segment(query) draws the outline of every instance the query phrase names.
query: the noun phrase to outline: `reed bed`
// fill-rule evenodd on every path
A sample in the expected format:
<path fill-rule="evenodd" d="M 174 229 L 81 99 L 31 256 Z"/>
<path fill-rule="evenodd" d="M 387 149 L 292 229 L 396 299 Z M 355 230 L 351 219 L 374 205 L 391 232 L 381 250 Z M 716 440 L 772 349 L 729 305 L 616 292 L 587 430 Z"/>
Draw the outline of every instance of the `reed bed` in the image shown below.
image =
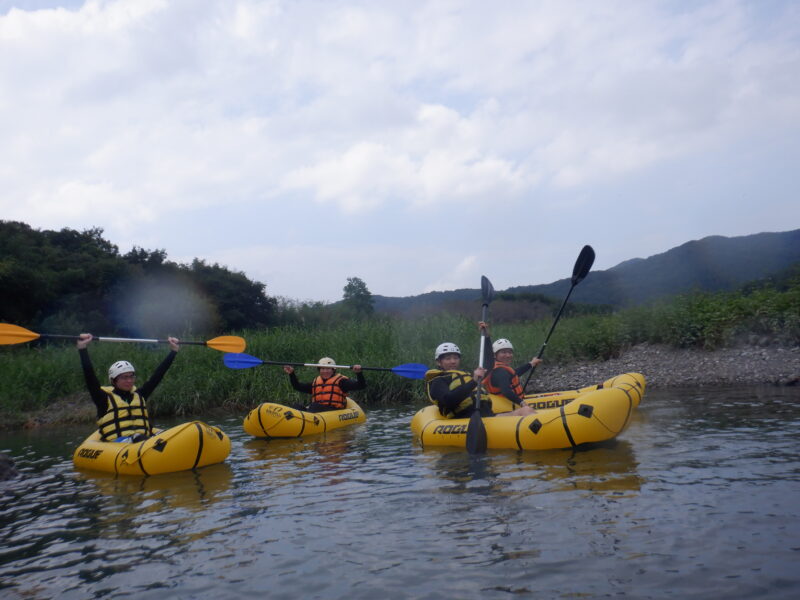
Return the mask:
<path fill-rule="evenodd" d="M 630 308 L 610 314 L 591 314 L 561 319 L 547 347 L 544 360 L 559 364 L 579 359 L 604 360 L 618 355 L 625 349 L 642 342 L 710 349 L 767 339 L 774 343 L 793 345 L 800 343 L 800 284 L 782 290 L 758 289 L 748 293 L 693 294 L 646 306 Z M 480 339 L 476 320 L 442 313 L 413 320 L 383 317 L 345 320 L 313 328 L 290 326 L 227 333 L 244 336 L 248 343 L 246 352 L 262 360 L 313 363 L 323 356 L 333 357 L 339 364 L 390 368 L 412 362 L 432 365 L 434 348 L 443 341 L 455 342 L 462 350 L 464 367 L 470 369 L 477 364 Z M 223 354 L 209 348 L 185 346 L 151 400 L 153 414 L 194 415 L 212 410 L 243 411 L 265 401 L 298 404 L 307 400 L 292 389 L 282 367 L 265 365 L 235 371 L 223 365 Z M 89 404 L 75 345 L 37 342 L 32 344 L 0 347 L 0 413 L 10 415 L 44 408 L 59 399 L 83 393 Z M 143 382 L 168 352 L 166 345 L 152 345 L 93 342 L 88 349 L 101 382 L 109 364 L 122 358 L 133 362 Z M 423 383 L 390 373 L 366 371 L 367 389 L 353 395 L 364 406 L 380 403 L 425 402 Z M 551 326 L 552 317 L 544 320 L 495 325 L 491 329 L 492 338 L 508 337 L 515 346 L 519 363 L 537 354 Z M 314 368 L 300 367 L 296 370 L 300 381 L 310 381 L 317 374 Z"/>

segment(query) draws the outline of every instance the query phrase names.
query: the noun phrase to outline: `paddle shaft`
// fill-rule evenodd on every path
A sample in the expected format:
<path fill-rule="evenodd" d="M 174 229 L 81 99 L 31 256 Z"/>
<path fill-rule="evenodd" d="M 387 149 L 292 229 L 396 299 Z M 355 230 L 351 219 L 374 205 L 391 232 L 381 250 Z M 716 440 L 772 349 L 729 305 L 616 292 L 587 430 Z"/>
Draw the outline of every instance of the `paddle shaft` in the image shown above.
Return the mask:
<path fill-rule="evenodd" d="M 288 366 L 299 366 L 323 368 L 333 368 L 352 369 L 353 365 L 339 365 L 335 364 L 331 365 L 320 365 L 317 363 L 298 363 L 274 361 L 263 361 L 262 359 L 261 364 L 269 365 Z M 392 368 L 376 367 L 368 367 L 362 366 L 361 370 L 384 371 L 392 371 Z"/>
<path fill-rule="evenodd" d="M 594 250 L 590 246 L 586 245 L 582 249 L 574 265 L 570 288 L 563 302 L 539 352 L 537 358 L 541 359 L 551 336 L 556 326 L 559 321 L 571 294 L 575 287 L 585 278 L 592 266 L 595 258 Z M 525 390 L 530 379 L 537 366 L 533 364 L 522 387 Z"/>
<path fill-rule="evenodd" d="M 110 342 L 121 342 L 144 343 L 169 343 L 169 340 L 134 338 L 99 337 L 98 337 L 93 337 L 91 341 Z M 39 338 L 58 339 L 79 340 L 80 336 L 56 334 L 39 334 Z M 178 344 L 185 345 L 207 345 L 207 342 L 203 341 L 184 341 L 180 340 Z"/>
<path fill-rule="evenodd" d="M 483 390 L 482 381 L 478 381 L 476 387 L 473 412 L 470 416 L 467 428 L 465 444 L 467 451 L 471 454 L 485 453 L 487 446 L 487 438 L 486 429 L 481 414 L 481 397 Z M 481 321 L 485 323 L 488 315 L 488 306 L 492 299 L 494 291 L 490 281 L 482 275 L 481 284 L 483 303 L 482 301 Z M 480 355 L 478 362 L 480 368 L 484 368 L 484 355 L 486 340 L 486 329 L 481 329 Z"/>
<path fill-rule="evenodd" d="M 16 325 L 4 323 L 0 323 L 0 345 L 10 345 L 30 342 L 42 338 L 76 340 L 82 340 L 81 336 L 58 334 L 40 334 Z M 238 336 L 221 336 L 205 341 L 183 341 L 178 343 L 186 345 L 197 345 L 204 346 L 227 353 L 237 352 L 242 353 L 246 347 L 246 340 Z M 106 337 L 93 337 L 92 340 L 112 342 L 155 343 L 169 343 L 169 340 L 130 338 Z"/>
<path fill-rule="evenodd" d="M 480 368 L 484 368 L 484 358 L 486 338 L 486 333 L 485 329 L 481 329 L 480 354 L 478 363 Z M 475 402 L 475 409 L 479 412 L 481 400 L 482 389 L 482 380 L 479 381 L 476 389 Z M 481 321 L 485 323 L 488 311 L 488 303 L 484 303 L 482 306 L 481 315 Z"/>
<path fill-rule="evenodd" d="M 550 338 L 562 314 L 570 296 L 572 292 L 577 284 L 572 284 L 569 291 L 562 304 L 553 323 L 537 356 L 537 358 L 541 358 L 546 348 Z M 535 365 L 531 370 L 531 374 L 534 369 L 535 369 Z"/>

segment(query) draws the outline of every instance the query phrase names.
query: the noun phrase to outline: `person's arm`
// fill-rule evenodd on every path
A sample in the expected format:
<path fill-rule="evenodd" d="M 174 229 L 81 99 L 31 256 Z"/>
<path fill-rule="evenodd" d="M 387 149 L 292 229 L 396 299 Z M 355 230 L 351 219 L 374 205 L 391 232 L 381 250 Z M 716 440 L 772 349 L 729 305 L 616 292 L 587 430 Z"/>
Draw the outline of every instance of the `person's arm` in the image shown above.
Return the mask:
<path fill-rule="evenodd" d="M 518 367 L 515 371 L 518 376 L 522 375 L 532 368 L 536 367 L 543 362 L 541 358 L 537 357 L 533 357 L 529 362 L 522 365 Z"/>
<path fill-rule="evenodd" d="M 180 349 L 179 340 L 173 337 L 169 337 L 168 340 L 171 350 L 147 382 L 140 387 L 137 387 L 137 392 L 145 399 L 149 397 L 158 385 L 174 360 L 177 353 Z"/>
<path fill-rule="evenodd" d="M 359 371 L 356 374 L 356 379 L 345 378 L 340 381 L 339 385 L 343 392 L 348 393 L 352 391 L 362 390 L 366 388 L 366 382 L 364 377 L 363 372 Z"/>
<path fill-rule="evenodd" d="M 472 380 L 450 391 L 448 381 L 444 378 L 437 378 L 430 382 L 430 394 L 432 398 L 436 400 L 441 414 L 446 414 L 455 410 L 461 402 L 469 396 L 474 391 L 477 386 L 476 381 Z"/>
<path fill-rule="evenodd" d="M 177 352 L 172 349 L 166 358 L 162 361 L 148 380 L 141 387 L 137 387 L 137 391 L 143 398 L 149 398 L 162 379 L 165 374 L 170 367 L 176 356 Z"/>
<path fill-rule="evenodd" d="M 533 366 L 529 363 L 525 363 L 515 368 L 515 372 L 518 377 L 523 375 L 529 371 L 532 367 Z"/>
<path fill-rule="evenodd" d="M 501 390 L 501 394 L 516 404 L 521 404 L 523 399 L 518 397 L 511 386 L 512 376 L 506 369 L 497 369 L 491 373 L 491 381 L 493 385 Z"/>
<path fill-rule="evenodd" d="M 79 354 L 85 381 L 91 398 L 97 409 L 97 417 L 99 418 L 104 415 L 107 410 L 108 401 L 106 393 L 101 389 L 100 384 L 92 365 L 87 349 L 84 347 L 79 349 Z"/>
<path fill-rule="evenodd" d="M 492 342 L 491 337 L 487 334 L 484 344 L 483 363 L 483 367 L 488 371 L 494 368 L 495 363 L 494 354 L 492 350 Z"/>
<path fill-rule="evenodd" d="M 312 385 L 309 383 L 300 383 L 296 375 L 293 371 L 289 373 L 290 384 L 296 391 L 310 394 L 312 391 Z"/>

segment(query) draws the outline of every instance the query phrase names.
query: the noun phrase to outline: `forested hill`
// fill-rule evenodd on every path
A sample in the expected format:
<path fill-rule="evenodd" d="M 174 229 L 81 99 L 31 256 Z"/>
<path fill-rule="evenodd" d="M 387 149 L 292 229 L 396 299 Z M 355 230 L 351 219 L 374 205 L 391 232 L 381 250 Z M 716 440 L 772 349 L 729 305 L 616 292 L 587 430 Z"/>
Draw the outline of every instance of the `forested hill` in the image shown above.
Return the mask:
<path fill-rule="evenodd" d="M 733 290 L 751 281 L 764 278 L 781 272 L 800 262 L 800 229 L 777 233 L 764 233 L 735 237 L 712 236 L 689 242 L 660 254 L 645 259 L 637 258 L 625 261 L 606 271 L 591 271 L 584 281 L 574 288 L 570 301 L 577 303 L 610 305 L 614 307 L 624 307 L 696 290 L 709 291 Z M 479 289 L 463 289 L 445 292 L 434 292 L 406 298 L 374 296 L 376 312 L 404 312 L 416 309 L 477 300 L 481 297 Z M 566 278 L 549 284 L 512 287 L 505 291 L 508 295 L 543 296 L 561 300 L 570 289 L 570 280 Z M 594 248 L 598 255 L 603 252 L 603 248 Z"/>
<path fill-rule="evenodd" d="M 66 228 L 59 231 L 37 230 L 21 222 L 0 221 L 0 321 L 38 329 L 50 333 L 70 333 L 91 332 L 108 336 L 118 334 L 163 338 L 167 331 L 176 336 L 188 332 L 200 334 L 263 326 L 269 322 L 276 301 L 266 296 L 264 284 L 250 280 L 242 273 L 196 259 L 190 265 L 167 261 L 166 251 L 135 248 L 122 256 L 116 246 L 103 238 L 101 229 L 95 228 L 80 232 Z"/>

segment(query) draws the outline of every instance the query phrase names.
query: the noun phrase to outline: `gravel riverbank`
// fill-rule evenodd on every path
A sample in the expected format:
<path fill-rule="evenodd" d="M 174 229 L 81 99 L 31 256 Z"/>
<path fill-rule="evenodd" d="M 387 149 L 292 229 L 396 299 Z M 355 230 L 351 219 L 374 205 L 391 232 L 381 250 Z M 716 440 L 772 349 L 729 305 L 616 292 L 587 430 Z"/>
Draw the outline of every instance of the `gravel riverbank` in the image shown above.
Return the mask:
<path fill-rule="evenodd" d="M 528 386 L 528 392 L 539 392 L 577 388 L 603 381 L 618 374 L 628 372 L 638 372 L 645 375 L 648 388 L 659 387 L 709 386 L 732 385 L 800 385 L 800 347 L 748 346 L 709 351 L 690 349 L 678 349 L 660 345 L 640 344 L 624 352 L 620 357 L 600 362 L 584 361 L 566 364 L 548 365 L 546 361 L 538 367 Z"/>

